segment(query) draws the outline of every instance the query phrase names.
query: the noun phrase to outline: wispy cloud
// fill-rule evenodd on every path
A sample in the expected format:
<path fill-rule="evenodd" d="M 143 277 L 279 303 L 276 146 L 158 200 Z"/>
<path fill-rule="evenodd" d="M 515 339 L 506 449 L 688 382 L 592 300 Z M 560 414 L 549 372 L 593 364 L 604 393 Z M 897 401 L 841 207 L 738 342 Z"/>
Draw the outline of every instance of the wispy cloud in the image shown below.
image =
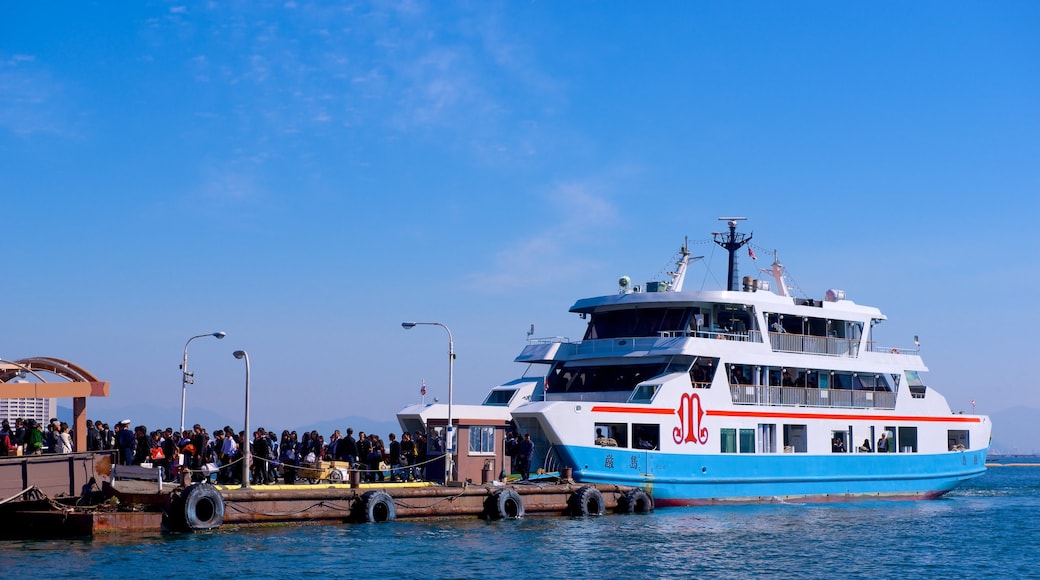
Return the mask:
<path fill-rule="evenodd" d="M 604 188 L 591 180 L 559 183 L 552 186 L 543 196 L 550 209 L 549 215 L 560 216 L 558 220 L 546 224 L 542 229 L 523 239 L 516 240 L 497 252 L 489 269 L 471 274 L 469 279 L 473 288 L 482 292 L 502 293 L 545 284 L 558 284 L 574 278 L 576 273 L 587 269 L 589 240 L 599 239 L 614 227 L 618 218 L 617 208 L 604 193 Z"/>
<path fill-rule="evenodd" d="M 473 8 L 414 1 L 337 5 L 296 2 L 240 5 L 216 3 L 189 11 L 173 13 L 159 25 L 177 28 L 176 34 L 153 35 L 155 43 L 186 52 L 185 65 L 195 80 L 245 109 L 249 131 L 274 135 L 343 128 L 396 138 L 404 134 L 471 149 L 478 159 L 492 161 L 539 154 L 543 149 L 535 141 L 542 136 L 516 129 L 558 108 L 562 85 L 540 70 L 538 54 L 508 27 L 503 5 L 483 4 Z M 178 45 L 197 38 L 207 38 L 205 55 L 190 52 L 196 47 Z M 530 103 L 519 111 L 516 102 Z M 208 105 L 217 99 L 199 99 Z"/>
<path fill-rule="evenodd" d="M 18 135 L 28 135 L 38 133 L 50 133 L 61 134 L 68 133 L 69 129 L 60 122 L 56 112 L 54 103 L 57 95 L 61 93 L 61 87 L 36 61 L 35 56 L 23 54 L 15 54 L 0 60 L 0 127 Z"/>

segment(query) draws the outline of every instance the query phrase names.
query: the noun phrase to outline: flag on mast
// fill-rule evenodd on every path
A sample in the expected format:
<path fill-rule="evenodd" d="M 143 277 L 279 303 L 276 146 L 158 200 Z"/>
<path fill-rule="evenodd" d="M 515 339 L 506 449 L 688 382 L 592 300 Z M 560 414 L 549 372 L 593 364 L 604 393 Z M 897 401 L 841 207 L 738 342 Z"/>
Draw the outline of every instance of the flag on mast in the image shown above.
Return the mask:
<path fill-rule="evenodd" d="M 427 392 L 425 381 L 424 379 L 422 382 L 421 391 L 420 391 L 422 396 L 426 396 Z"/>
<path fill-rule="evenodd" d="M 753 251 L 753 250 L 749 244 L 748 248 L 748 252 L 751 259 L 757 261 L 757 257 Z"/>

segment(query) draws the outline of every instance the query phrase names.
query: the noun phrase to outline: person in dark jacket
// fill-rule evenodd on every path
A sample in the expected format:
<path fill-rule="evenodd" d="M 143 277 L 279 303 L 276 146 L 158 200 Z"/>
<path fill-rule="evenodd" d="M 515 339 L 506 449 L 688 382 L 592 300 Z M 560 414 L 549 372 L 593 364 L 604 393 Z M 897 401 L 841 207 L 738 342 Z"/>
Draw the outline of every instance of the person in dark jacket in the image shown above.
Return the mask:
<path fill-rule="evenodd" d="M 534 451 L 534 444 L 529 434 L 525 434 L 523 439 L 518 446 L 518 464 L 520 473 L 523 480 L 529 480 L 531 464 Z"/>
<path fill-rule="evenodd" d="M 132 465 L 134 457 L 134 448 L 136 440 L 133 431 L 130 430 L 130 419 L 125 419 L 116 425 L 116 444 L 119 454 L 119 460 L 122 465 Z"/>

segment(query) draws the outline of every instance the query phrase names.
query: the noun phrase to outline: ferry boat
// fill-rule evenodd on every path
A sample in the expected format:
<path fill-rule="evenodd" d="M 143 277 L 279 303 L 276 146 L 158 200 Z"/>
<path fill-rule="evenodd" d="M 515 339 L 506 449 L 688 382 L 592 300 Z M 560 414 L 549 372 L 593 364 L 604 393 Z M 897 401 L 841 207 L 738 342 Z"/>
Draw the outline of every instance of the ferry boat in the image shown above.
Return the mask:
<path fill-rule="evenodd" d="M 726 502 L 832 501 L 873 498 L 924 499 L 940 497 L 960 483 L 983 473 L 992 426 L 987 416 L 954 412 L 944 397 L 926 383 L 917 337 L 912 348 L 882 346 L 875 341 L 875 330 L 886 318 L 879 309 L 854 303 L 840 290 L 829 290 L 820 299 L 791 296 L 783 266 L 775 256 L 766 278 L 746 276 L 737 281 L 736 254 L 752 237 L 736 230 L 739 218 L 724 218 L 730 231 L 714 233 L 714 241 L 729 252 L 729 277 L 727 290 L 685 291 L 682 285 L 692 257 L 685 243 L 668 280 L 634 288 L 629 277 L 620 278 L 618 293 L 579 300 L 569 309 L 589 322 L 580 342 L 561 339 L 531 340 L 515 361 L 549 365 L 540 394 L 511 412 L 521 431 L 532 435 L 538 456 L 536 466 L 548 470 L 571 468 L 575 481 L 639 486 L 651 493 L 657 506 L 696 505 Z"/>

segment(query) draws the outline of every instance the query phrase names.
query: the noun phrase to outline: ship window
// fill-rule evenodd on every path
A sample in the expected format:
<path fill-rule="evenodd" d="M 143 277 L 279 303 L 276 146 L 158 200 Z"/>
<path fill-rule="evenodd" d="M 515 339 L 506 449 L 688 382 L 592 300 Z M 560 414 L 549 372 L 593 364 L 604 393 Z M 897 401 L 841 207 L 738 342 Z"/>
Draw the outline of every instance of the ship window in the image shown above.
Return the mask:
<path fill-rule="evenodd" d="M 618 391 L 629 391 L 642 382 L 663 374 L 668 367 L 664 364 L 642 364 L 638 365 L 567 366 L 561 365 L 555 366 L 546 377 L 548 393 L 568 393 Z"/>
<path fill-rule="evenodd" d="M 689 371 L 692 385 L 696 388 L 708 388 L 713 380 L 718 359 L 699 357 Z"/>
<path fill-rule="evenodd" d="M 948 430 L 948 449 L 951 451 L 962 451 L 970 448 L 969 431 L 967 430 Z"/>
<path fill-rule="evenodd" d="M 739 429 L 739 453 L 755 453 L 755 429 Z"/>
<path fill-rule="evenodd" d="M 896 438 L 897 428 L 894 426 L 887 426 L 884 428 L 884 432 L 888 439 L 887 446 L 887 452 L 893 453 L 898 450 L 898 439 Z M 879 447 L 879 452 L 881 451 Z"/>
<path fill-rule="evenodd" d="M 909 426 L 911 427 L 898 427 L 898 437 L 899 451 L 905 453 L 918 452 L 918 441 L 917 437 L 918 431 L 917 427 Z"/>
<path fill-rule="evenodd" d="M 633 448 L 648 450 L 660 450 L 660 426 L 656 424 L 633 424 L 632 429 L 633 439 L 635 444 Z"/>
<path fill-rule="evenodd" d="M 469 450 L 470 454 L 494 454 L 495 426 L 469 426 Z"/>
<path fill-rule="evenodd" d="M 777 430 L 775 424 L 758 424 L 758 431 L 760 448 L 759 451 L 763 453 L 776 453 L 776 448 L 777 442 L 776 438 Z"/>
<path fill-rule="evenodd" d="M 783 432 L 784 448 L 784 452 L 807 453 L 807 425 L 786 425 L 785 423 Z"/>
<path fill-rule="evenodd" d="M 736 429 L 730 428 L 722 428 L 720 434 L 721 449 L 719 450 L 723 453 L 737 453 L 737 444 Z"/>
<path fill-rule="evenodd" d="M 907 382 L 913 398 L 925 398 L 926 387 L 920 377 L 918 371 L 906 371 Z"/>
<path fill-rule="evenodd" d="M 628 447 L 628 425 L 625 423 L 595 423 L 596 437 L 601 433 L 605 439 L 614 441 L 618 447 Z M 609 444 L 609 441 L 604 441 L 596 444 Z"/>
<path fill-rule="evenodd" d="M 633 337 L 657 337 L 661 332 L 676 331 L 681 331 L 685 325 L 685 320 L 688 315 L 688 310 L 680 308 L 637 308 L 629 309 L 615 310 L 593 313 L 584 337 L 585 340 Z"/>
<path fill-rule="evenodd" d="M 486 406 L 507 406 L 515 393 L 516 393 L 517 389 L 504 389 L 500 390 L 492 390 L 482 404 Z"/>
<path fill-rule="evenodd" d="M 628 402 L 637 403 L 650 403 L 662 385 L 656 384 L 646 384 L 637 386 L 630 398 Z"/>
<path fill-rule="evenodd" d="M 847 453 L 849 446 L 847 439 L 848 432 L 843 430 L 839 431 L 832 431 L 831 444 L 831 449 L 832 453 Z"/>
<path fill-rule="evenodd" d="M 752 385 L 751 378 L 754 374 L 754 369 L 752 365 L 736 364 L 727 365 L 729 372 L 729 380 L 731 385 Z"/>

